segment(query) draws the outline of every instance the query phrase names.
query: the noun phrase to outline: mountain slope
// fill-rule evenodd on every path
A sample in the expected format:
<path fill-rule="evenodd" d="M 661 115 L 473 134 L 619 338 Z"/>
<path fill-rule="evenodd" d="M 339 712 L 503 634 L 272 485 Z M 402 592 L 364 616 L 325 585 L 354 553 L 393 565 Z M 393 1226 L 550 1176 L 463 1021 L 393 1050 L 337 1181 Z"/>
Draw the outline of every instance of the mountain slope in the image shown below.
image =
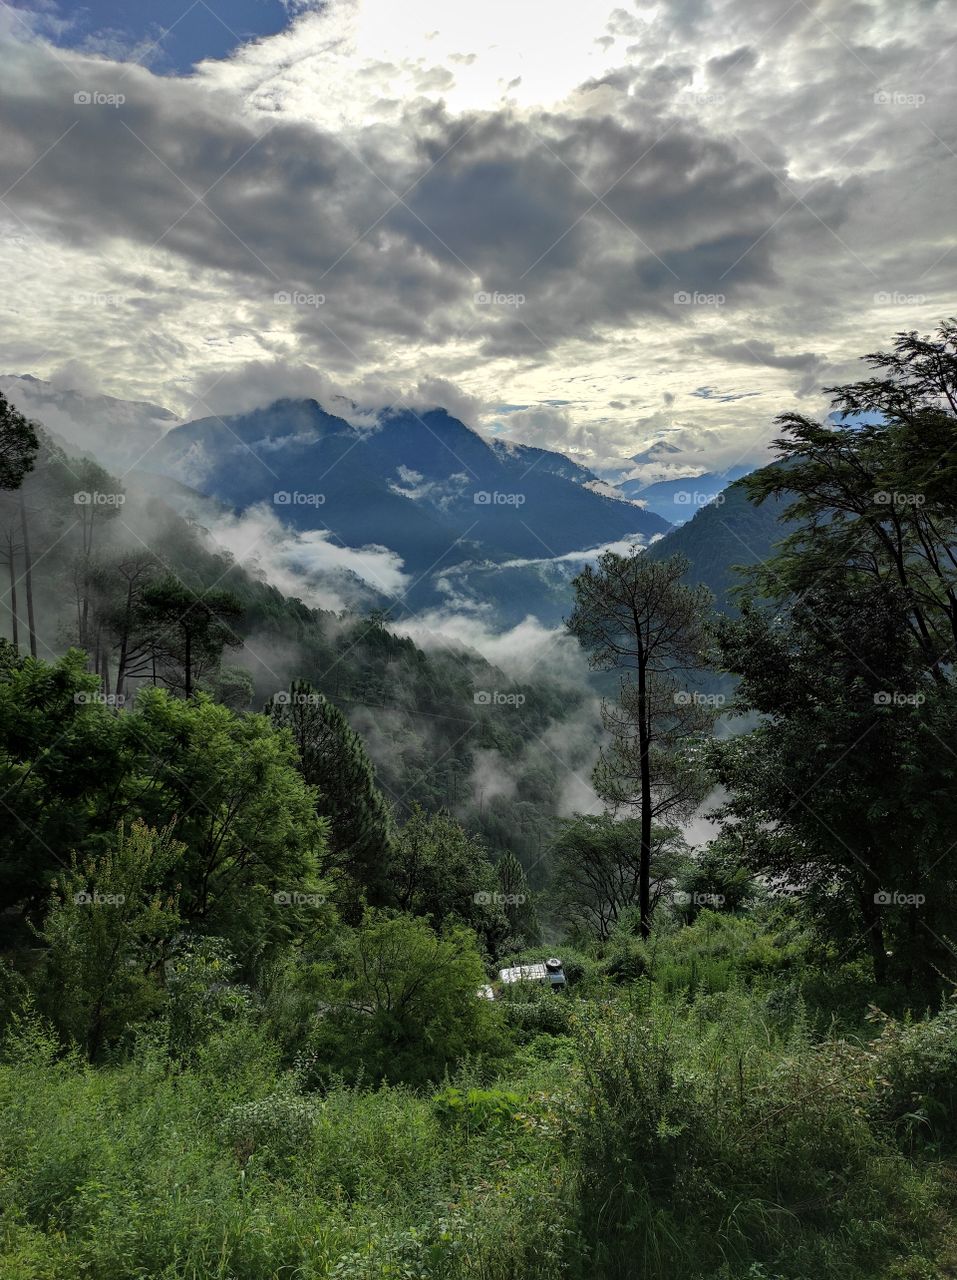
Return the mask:
<path fill-rule="evenodd" d="M 692 564 L 686 577 L 689 582 L 704 583 L 715 595 L 717 608 L 735 612 L 729 592 L 742 581 L 734 566 L 748 566 L 765 561 L 773 554 L 774 545 L 787 535 L 793 526 L 778 519 L 788 500 L 769 499 L 759 507 L 749 501 L 744 483 L 740 479 L 721 492 L 719 500 L 700 508 L 690 521 L 674 529 L 648 549 L 647 554 L 658 561 L 676 553 L 684 554 Z"/>
<path fill-rule="evenodd" d="M 674 524 L 681 524 L 691 519 L 698 508 L 713 500 L 715 496 L 734 482 L 754 469 L 748 466 L 735 466 L 723 472 L 705 472 L 697 475 L 665 479 L 648 484 L 639 480 L 624 480 L 617 486 L 627 497 L 641 501 L 647 509 Z"/>
<path fill-rule="evenodd" d="M 178 418 L 171 411 L 149 402 L 130 401 L 104 395 L 89 395 L 73 390 L 61 389 L 48 382 L 29 375 L 0 374 L 0 390 L 29 418 L 41 421 L 48 432 L 73 451 L 79 450 L 92 453 L 104 464 L 122 471 L 146 457 L 162 435 Z"/>

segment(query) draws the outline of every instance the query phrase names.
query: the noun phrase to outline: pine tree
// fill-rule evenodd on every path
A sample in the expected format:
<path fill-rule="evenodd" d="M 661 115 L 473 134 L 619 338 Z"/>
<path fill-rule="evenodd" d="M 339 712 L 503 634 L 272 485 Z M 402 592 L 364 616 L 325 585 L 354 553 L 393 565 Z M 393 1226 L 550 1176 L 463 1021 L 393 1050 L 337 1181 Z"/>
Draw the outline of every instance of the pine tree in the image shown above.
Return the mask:
<path fill-rule="evenodd" d="M 347 877 L 353 908 L 358 909 L 360 895 L 371 905 L 383 905 L 391 899 L 386 875 L 392 848 L 392 821 L 390 811 L 376 784 L 374 769 L 358 734 L 352 730 L 342 712 L 306 682 L 293 682 L 288 692 L 279 693 L 266 709 L 276 725 L 290 730 L 298 752 L 303 778 L 318 790 L 317 811 L 330 819 L 331 830 L 329 844 L 334 866 Z"/>
<path fill-rule="evenodd" d="M 26 475 L 31 469 L 39 446 L 36 428 L 0 392 L 0 489 L 18 489 Z"/>
<path fill-rule="evenodd" d="M 496 864 L 496 872 L 505 911 L 513 938 L 520 940 L 527 946 L 538 941 L 540 929 L 537 914 L 525 872 L 517 857 L 510 851 L 505 851 Z"/>

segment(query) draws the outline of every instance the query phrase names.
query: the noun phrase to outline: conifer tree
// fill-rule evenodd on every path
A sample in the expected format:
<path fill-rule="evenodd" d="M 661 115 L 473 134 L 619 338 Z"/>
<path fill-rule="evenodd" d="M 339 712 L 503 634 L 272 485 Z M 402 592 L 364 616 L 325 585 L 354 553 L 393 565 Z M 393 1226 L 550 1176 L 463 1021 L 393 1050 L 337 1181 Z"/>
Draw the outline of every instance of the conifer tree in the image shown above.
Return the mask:
<path fill-rule="evenodd" d="M 374 769 L 358 734 L 351 728 L 340 710 L 307 682 L 295 682 L 266 707 L 274 723 L 290 730 L 296 746 L 304 779 L 318 790 L 317 810 L 330 820 L 330 850 L 334 866 L 348 878 L 354 906 L 362 895 L 370 905 L 382 905 L 390 899 L 387 876 L 393 838 L 391 813 L 376 783 Z"/>

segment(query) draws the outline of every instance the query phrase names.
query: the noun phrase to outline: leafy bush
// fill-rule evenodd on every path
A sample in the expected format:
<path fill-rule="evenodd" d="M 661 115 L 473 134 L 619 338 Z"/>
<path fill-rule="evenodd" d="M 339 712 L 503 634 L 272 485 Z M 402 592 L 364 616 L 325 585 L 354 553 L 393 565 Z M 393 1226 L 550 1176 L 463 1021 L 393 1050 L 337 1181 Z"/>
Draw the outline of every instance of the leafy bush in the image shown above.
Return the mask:
<path fill-rule="evenodd" d="M 957 1006 L 948 1005 L 935 1017 L 920 1021 L 899 1021 L 874 1013 L 881 1023 L 880 1033 L 873 1046 L 878 1088 L 873 1108 L 876 1115 L 892 1124 L 908 1145 L 923 1142 L 953 1149 L 957 1136 Z"/>
<path fill-rule="evenodd" d="M 161 887 L 184 847 L 172 839 L 169 828 L 159 832 L 136 820 L 127 831 L 121 823 L 107 850 L 81 864 L 74 858 L 71 867 L 58 878 L 41 935 L 47 946 L 40 990 L 41 1000 L 65 1038 L 75 1040 L 94 1058 L 136 1021 L 162 1010 L 163 996 L 156 977 L 159 958 L 179 923 L 175 899 Z"/>
<path fill-rule="evenodd" d="M 234 982 L 237 966 L 225 940 L 211 937 L 186 937 L 180 941 L 175 954 L 166 966 L 166 985 L 168 1001 L 169 1047 L 174 1057 L 185 1062 L 229 1022 L 245 1017 L 253 1008 L 253 993 L 247 986 Z"/>
<path fill-rule="evenodd" d="M 342 975 L 328 984 L 325 994 L 326 1007 L 317 1019 L 310 1046 L 314 1060 L 324 1074 L 339 1073 L 346 1077 L 421 1083 L 440 1078 L 447 1069 L 469 1055 L 501 1056 L 509 1047 L 500 1011 L 490 1002 L 477 998 L 486 976 L 472 930 L 454 925 L 438 935 L 423 918 L 370 911 L 346 944 Z"/>
<path fill-rule="evenodd" d="M 223 1133 L 231 1144 L 240 1163 L 244 1165 L 251 1159 L 268 1162 L 292 1157 L 309 1148 L 320 1110 L 316 1100 L 303 1097 L 287 1087 L 260 1099 L 235 1103 L 223 1117 L 222 1126 Z"/>
<path fill-rule="evenodd" d="M 507 1025 L 524 1039 L 536 1035 L 565 1035 L 569 1031 L 573 1013 L 572 1003 L 564 994 L 530 984 L 507 984 L 498 992 L 497 1005 Z"/>
<path fill-rule="evenodd" d="M 520 1103 L 519 1094 L 499 1089 L 482 1089 L 472 1088 L 464 1091 L 453 1086 L 448 1086 L 434 1096 L 433 1105 L 436 1113 L 443 1121 L 463 1126 L 468 1129 L 508 1126 L 515 1121 Z"/>
<path fill-rule="evenodd" d="M 597 1275 L 624 1279 L 638 1273 L 648 1277 L 771 1275 L 796 1280 L 813 1274 L 864 1278 L 880 1273 L 880 1259 L 890 1251 L 913 1249 L 919 1217 L 932 1211 L 932 1198 L 917 1175 L 868 1123 L 861 1102 L 869 1071 L 868 1054 L 840 1041 L 815 1045 L 803 1029 L 783 1043 L 760 1018 L 760 1002 L 738 992 L 705 995 L 685 1012 L 658 999 L 646 1013 L 584 1011 L 579 1024 L 578 1064 L 563 1112 L 563 1127 L 576 1174 L 579 1229 Z"/>

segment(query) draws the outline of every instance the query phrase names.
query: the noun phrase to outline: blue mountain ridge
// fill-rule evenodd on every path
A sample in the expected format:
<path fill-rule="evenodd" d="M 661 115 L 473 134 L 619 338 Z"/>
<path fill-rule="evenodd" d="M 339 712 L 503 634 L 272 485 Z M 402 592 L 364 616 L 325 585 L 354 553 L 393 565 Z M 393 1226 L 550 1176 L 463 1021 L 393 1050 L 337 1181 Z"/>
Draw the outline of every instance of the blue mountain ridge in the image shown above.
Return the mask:
<path fill-rule="evenodd" d="M 324 529 L 346 546 L 382 545 L 401 556 L 406 570 L 417 582 L 405 601 L 411 607 L 424 607 L 441 601 L 441 573 L 471 564 L 487 567 L 524 559 L 544 561 L 630 538 L 645 543 L 669 530 L 669 522 L 631 502 L 585 487 L 598 479 L 587 469 L 556 452 L 485 438 L 444 411 L 384 410 L 373 426 L 355 426 L 311 400 L 284 400 L 248 413 L 195 420 L 170 430 L 149 454 L 149 469 L 174 477 L 237 511 L 266 502 L 283 522 L 298 530 Z"/>

